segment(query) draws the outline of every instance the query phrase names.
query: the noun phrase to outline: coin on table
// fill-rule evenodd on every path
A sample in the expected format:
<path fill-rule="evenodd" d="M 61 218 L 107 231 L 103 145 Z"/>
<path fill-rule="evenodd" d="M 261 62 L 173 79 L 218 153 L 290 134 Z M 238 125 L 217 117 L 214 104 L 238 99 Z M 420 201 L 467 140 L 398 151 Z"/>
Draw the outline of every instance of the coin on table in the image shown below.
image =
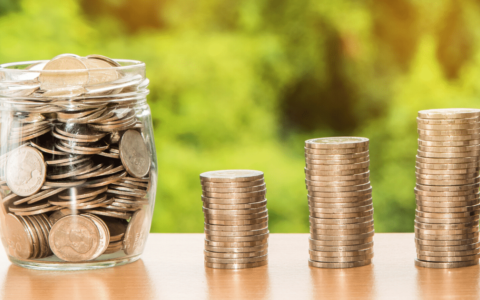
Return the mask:
<path fill-rule="evenodd" d="M 49 241 L 50 247 L 57 257 L 65 261 L 88 261 L 96 258 L 96 254 L 100 245 L 100 233 L 95 223 L 90 219 L 86 217 L 77 215 L 71 215 L 59 219 L 53 226 L 50 232 Z"/>
<path fill-rule="evenodd" d="M 465 267 L 469 266 L 478 265 L 478 259 L 469 261 L 459 262 L 431 262 L 423 261 L 416 259 L 415 260 L 415 265 L 419 267 L 434 268 L 440 269 L 455 268 Z"/>
<path fill-rule="evenodd" d="M 236 264 L 251 263 L 264 261 L 268 259 L 268 255 L 264 255 L 262 256 L 254 257 L 238 258 L 228 259 L 205 256 L 204 260 L 209 263 L 228 264 Z"/>
<path fill-rule="evenodd" d="M 345 186 L 311 186 L 307 185 L 307 190 L 310 192 L 330 192 L 334 193 L 341 192 L 350 192 L 367 189 L 371 187 L 370 182 L 369 182 L 357 185 Z"/>
<path fill-rule="evenodd" d="M 335 230 L 342 230 L 357 229 L 361 229 L 371 227 L 373 227 L 374 223 L 374 221 L 372 217 L 371 220 L 361 223 L 357 223 L 340 225 L 336 225 L 324 224 L 314 223 L 310 222 L 310 228 L 313 229 Z"/>
<path fill-rule="evenodd" d="M 310 250 L 317 251 L 339 252 L 352 251 L 360 251 L 368 249 L 373 249 L 373 245 L 374 245 L 373 241 L 361 244 L 346 246 L 332 246 L 318 245 L 315 240 L 313 240 L 309 238 L 309 246 Z"/>
<path fill-rule="evenodd" d="M 368 238 L 355 240 L 339 240 L 335 241 L 331 240 L 319 240 L 312 238 L 310 238 L 314 243 L 317 246 L 339 247 L 342 246 L 351 246 L 362 245 L 373 241 L 373 236 Z"/>
<path fill-rule="evenodd" d="M 314 165 L 341 165 L 357 163 L 365 162 L 370 160 L 370 156 L 361 157 L 352 159 L 337 160 L 327 159 L 322 159 L 320 155 L 308 155 L 308 153 L 305 157 L 306 163 Z"/>
<path fill-rule="evenodd" d="M 269 247 L 267 243 L 255 246 L 235 247 L 212 246 L 205 244 L 205 250 L 217 253 L 249 253 L 268 250 L 266 249 Z"/>
<path fill-rule="evenodd" d="M 255 252 L 239 253 L 227 253 L 215 252 L 204 250 L 205 257 L 215 258 L 224 259 L 238 259 L 245 258 L 258 257 L 266 255 L 268 251 L 266 250 L 259 251 Z"/>
<path fill-rule="evenodd" d="M 368 227 L 353 229 L 343 229 L 345 230 L 339 229 L 326 229 L 310 227 L 310 233 L 313 235 L 326 235 L 330 236 L 335 235 L 343 236 L 347 235 L 347 236 L 367 233 L 373 230 L 373 226 Z"/>
<path fill-rule="evenodd" d="M 264 185 L 265 183 L 264 178 L 256 180 L 251 181 L 235 182 L 222 182 L 202 181 L 201 183 L 203 187 L 224 188 L 238 188 L 251 187 L 255 186 Z"/>
<path fill-rule="evenodd" d="M 462 108 L 447 108 L 445 109 L 436 109 L 422 110 L 418 112 L 418 117 L 422 119 L 453 119 L 474 118 L 480 116 L 480 109 Z"/>
<path fill-rule="evenodd" d="M 478 116 L 474 116 L 476 117 L 465 117 L 453 119 L 454 118 L 439 118 L 433 119 L 417 117 L 417 123 L 420 124 L 447 125 L 464 124 L 475 124 L 479 122 L 480 120 Z"/>
<path fill-rule="evenodd" d="M 134 130 L 127 130 L 123 135 L 120 141 L 119 147 L 121 160 L 127 171 L 130 175 L 134 177 L 139 178 L 145 177 L 148 173 L 150 169 L 151 161 L 148 149 L 142 136 L 138 131 Z"/>
<path fill-rule="evenodd" d="M 370 178 L 366 177 L 365 178 L 353 180 L 349 180 L 329 181 L 321 181 L 305 179 L 307 186 L 355 186 L 357 185 L 369 183 L 369 179 Z"/>
<path fill-rule="evenodd" d="M 434 224 L 418 222 L 416 219 L 414 222 L 415 227 L 423 229 L 431 229 L 429 230 L 436 229 L 444 230 L 447 229 L 453 229 L 453 230 L 469 228 L 476 226 L 476 222 L 463 223 L 455 224 Z"/>
<path fill-rule="evenodd" d="M 416 244 L 426 246 L 432 246 L 436 247 L 441 246 L 461 246 L 468 245 L 476 243 L 478 243 L 478 237 L 470 238 L 471 239 L 457 240 L 426 240 L 415 237 L 415 240 Z"/>
<path fill-rule="evenodd" d="M 417 255 L 419 256 L 442 257 L 462 257 L 476 255 L 478 254 L 480 249 L 476 247 L 476 249 L 460 251 L 429 251 L 421 250 L 417 249 Z"/>
<path fill-rule="evenodd" d="M 127 255 L 136 255 L 141 253 L 145 245 L 146 235 L 148 235 L 148 217 L 146 209 L 141 209 L 133 214 L 125 233 L 124 242 L 124 250 Z"/>
<path fill-rule="evenodd" d="M 309 262 L 309 266 L 313 267 L 322 268 L 329 268 L 333 269 L 340 268 L 350 268 L 364 266 L 370 264 L 371 264 L 371 260 L 367 260 L 354 262 L 334 263 L 322 262 L 313 261 L 309 259 L 308 264 Z"/>
<path fill-rule="evenodd" d="M 263 172 L 254 170 L 222 170 L 218 171 L 212 171 L 201 173 L 200 176 L 201 181 L 214 182 L 236 182 L 253 181 L 263 179 L 264 175 Z"/>
<path fill-rule="evenodd" d="M 256 230 L 246 231 L 214 231 L 206 229 L 204 231 L 207 237 L 208 236 L 214 236 L 235 237 L 239 237 L 254 236 L 264 234 L 269 232 L 268 227 L 264 227 L 266 228 Z"/>
<path fill-rule="evenodd" d="M 309 219 L 310 223 L 315 224 L 339 225 L 352 224 L 361 223 L 366 222 L 372 220 L 372 215 L 368 215 L 368 216 L 353 218 L 347 218 L 337 219 L 333 218 L 331 219 L 320 218 L 310 217 Z"/>
<path fill-rule="evenodd" d="M 264 223 L 253 224 L 255 225 L 235 226 L 214 225 L 212 225 L 204 222 L 204 226 L 205 230 L 219 231 L 226 232 L 236 232 L 253 231 L 268 228 L 268 222 L 262 222 Z"/>
<path fill-rule="evenodd" d="M 266 186 L 265 184 L 261 185 L 248 187 L 237 188 L 211 187 L 205 187 L 207 186 L 202 187 L 202 191 L 206 192 L 219 193 L 236 193 L 249 192 L 253 192 L 263 190 L 267 187 Z"/>
<path fill-rule="evenodd" d="M 206 232 L 205 233 L 205 238 L 210 241 L 215 242 L 245 242 L 262 241 L 268 238 L 269 234 L 268 230 L 266 230 L 263 234 L 244 236 L 225 236 L 211 235 Z"/>
<path fill-rule="evenodd" d="M 351 251 L 325 251 L 309 249 L 309 253 L 311 256 L 322 257 L 356 257 L 364 255 L 372 254 L 373 252 L 373 247 L 366 248 L 366 249 Z"/>
<path fill-rule="evenodd" d="M 312 139 L 305 141 L 306 147 L 321 149 L 331 149 L 350 148 L 367 147 L 369 142 L 369 138 L 359 137 L 328 137 L 324 138 L 320 138 Z"/>
<path fill-rule="evenodd" d="M 8 187 L 12 190 L 12 192 L 20 196 L 29 196 L 37 192 L 42 186 L 45 181 L 46 175 L 46 165 L 43 159 L 43 155 L 36 149 L 27 146 L 18 149 L 9 156 L 6 167 L 6 179 Z"/>
<path fill-rule="evenodd" d="M 264 260 L 264 261 L 249 263 L 238 263 L 240 264 L 229 263 L 231 264 L 214 263 L 205 262 L 205 266 L 210 268 L 225 269 L 236 269 L 253 268 L 262 266 L 267 265 L 268 261 L 269 260 Z"/>
<path fill-rule="evenodd" d="M 366 147 L 345 148 L 337 149 L 318 149 L 314 148 L 304 147 L 305 151 L 306 154 L 321 155 L 343 155 L 359 153 L 369 151 L 368 146 Z"/>
<path fill-rule="evenodd" d="M 266 207 L 267 201 L 268 200 L 265 200 L 257 202 L 242 204 L 218 204 L 210 203 L 206 201 L 203 202 L 203 205 L 205 208 L 218 209 L 228 210 L 249 209 L 255 208 Z"/>
<path fill-rule="evenodd" d="M 446 256 L 448 257 L 431 256 L 417 255 L 417 259 L 422 261 L 441 262 L 462 262 L 475 260 L 478 261 L 478 255 L 462 256 Z"/>

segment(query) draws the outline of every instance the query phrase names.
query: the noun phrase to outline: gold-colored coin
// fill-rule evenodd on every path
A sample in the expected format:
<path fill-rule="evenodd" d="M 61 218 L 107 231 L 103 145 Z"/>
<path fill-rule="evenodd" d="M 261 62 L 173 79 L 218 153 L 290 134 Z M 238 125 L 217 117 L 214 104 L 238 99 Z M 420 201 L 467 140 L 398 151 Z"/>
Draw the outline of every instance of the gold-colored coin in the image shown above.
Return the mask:
<path fill-rule="evenodd" d="M 455 268 L 465 267 L 469 266 L 478 265 L 478 259 L 476 260 L 461 262 L 431 262 L 421 261 L 417 259 L 415 259 L 415 265 L 419 267 L 432 268 L 440 269 Z"/>
<path fill-rule="evenodd" d="M 309 266 L 313 267 L 322 268 L 336 269 L 341 268 L 350 268 L 363 266 L 371 264 L 371 260 L 358 261 L 354 262 L 335 263 L 321 262 L 320 262 L 309 260 L 308 262 Z"/>
<path fill-rule="evenodd" d="M 259 267 L 267 265 L 268 261 L 266 260 L 264 261 L 256 262 L 252 263 L 234 264 L 229 264 L 213 263 L 205 262 L 205 266 L 210 268 L 225 269 L 237 269 L 252 268 Z"/>

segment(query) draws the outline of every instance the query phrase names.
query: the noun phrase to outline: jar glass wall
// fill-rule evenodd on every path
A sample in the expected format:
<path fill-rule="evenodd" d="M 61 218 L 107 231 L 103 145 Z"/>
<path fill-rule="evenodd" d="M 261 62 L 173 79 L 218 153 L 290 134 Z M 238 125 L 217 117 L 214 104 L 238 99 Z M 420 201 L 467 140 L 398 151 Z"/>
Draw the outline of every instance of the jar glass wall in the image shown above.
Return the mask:
<path fill-rule="evenodd" d="M 0 208 L 1 240 L 12 263 L 26 267 L 42 269 L 84 269 L 108 267 L 138 260 L 142 252 L 149 232 L 154 206 L 157 177 L 157 167 L 151 113 L 146 101 L 148 83 L 143 62 L 128 60 L 114 60 L 98 55 L 83 57 L 65 53 L 49 61 L 35 61 L 0 65 L 0 194 L 3 202 Z"/>

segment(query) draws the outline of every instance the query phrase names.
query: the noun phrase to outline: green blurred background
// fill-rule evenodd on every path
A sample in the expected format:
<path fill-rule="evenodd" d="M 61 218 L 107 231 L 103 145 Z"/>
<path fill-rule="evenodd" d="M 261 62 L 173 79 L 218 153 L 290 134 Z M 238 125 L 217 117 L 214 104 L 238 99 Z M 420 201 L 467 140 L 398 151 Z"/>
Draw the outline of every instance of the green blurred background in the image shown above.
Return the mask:
<path fill-rule="evenodd" d="M 159 167 L 159 180 L 152 232 L 203 232 L 203 217 L 201 208 L 199 174 L 204 171 L 235 168 L 264 170 L 267 182 L 271 232 L 308 232 L 308 209 L 304 179 L 304 139 L 340 135 L 354 135 L 370 137 L 371 168 L 375 210 L 375 225 L 377 232 L 413 231 L 416 135 L 416 112 L 422 109 L 449 107 L 480 107 L 480 1 L 430 0 L 370 0 L 302 1 L 284 0 L 40 0 L 0 0 L 0 63 L 26 60 L 49 59 L 61 53 L 100 54 L 115 58 L 127 58 L 145 61 L 151 83 L 149 101 L 153 115 Z"/>

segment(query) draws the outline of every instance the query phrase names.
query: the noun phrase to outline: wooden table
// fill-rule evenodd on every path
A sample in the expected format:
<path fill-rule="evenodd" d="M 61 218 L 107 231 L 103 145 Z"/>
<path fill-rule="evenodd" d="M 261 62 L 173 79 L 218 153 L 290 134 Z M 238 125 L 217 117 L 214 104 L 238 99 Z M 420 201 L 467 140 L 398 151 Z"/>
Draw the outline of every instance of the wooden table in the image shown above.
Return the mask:
<path fill-rule="evenodd" d="M 69 300 L 86 299 L 225 299 L 480 299 L 480 270 L 478 266 L 447 270 L 427 269 L 414 267 L 415 248 L 412 233 L 399 233 L 397 234 L 375 234 L 375 257 L 372 265 L 349 269 L 322 269 L 310 268 L 307 263 L 308 255 L 308 234 L 271 234 L 269 241 L 269 265 L 263 267 L 236 271 L 205 268 L 203 264 L 203 234 L 151 234 L 142 260 L 123 266 L 101 270 L 60 272 L 30 270 L 11 265 L 4 253 L 0 253 L 0 265 L 1 299 L 65 299 Z"/>

